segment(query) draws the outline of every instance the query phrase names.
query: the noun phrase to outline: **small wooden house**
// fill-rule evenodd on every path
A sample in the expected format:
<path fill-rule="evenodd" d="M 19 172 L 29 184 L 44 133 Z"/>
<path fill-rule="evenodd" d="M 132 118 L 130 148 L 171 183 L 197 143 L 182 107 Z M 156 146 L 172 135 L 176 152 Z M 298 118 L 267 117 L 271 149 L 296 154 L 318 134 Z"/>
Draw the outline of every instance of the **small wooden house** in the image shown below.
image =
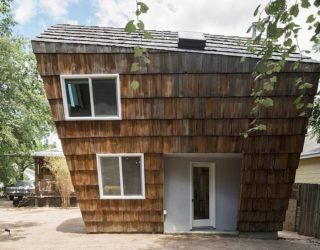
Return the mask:
<path fill-rule="evenodd" d="M 37 151 L 32 154 L 34 163 L 35 163 L 35 193 L 37 196 L 52 195 L 58 195 L 58 192 L 56 188 L 54 176 L 50 170 L 46 165 L 45 158 L 52 157 L 64 157 L 63 153 L 61 150 L 57 149 L 49 149 L 47 150 Z"/>
<path fill-rule="evenodd" d="M 307 135 L 305 139 L 304 147 L 302 152 L 300 158 L 299 166 L 296 173 L 295 183 L 301 183 L 320 184 L 320 143 L 317 142 L 316 138 L 311 136 L 312 135 Z"/>
<path fill-rule="evenodd" d="M 29 200 L 29 204 L 33 206 L 62 206 L 63 197 L 61 195 L 61 190 L 59 190 L 59 185 L 54 174 L 50 169 L 50 159 L 54 159 L 57 158 L 64 162 L 64 157 L 62 149 L 57 148 L 33 152 L 32 156 L 35 166 L 35 193 L 31 196 Z M 70 206 L 76 206 L 76 202 L 77 203 L 73 187 L 71 187 L 70 193 L 68 198 Z"/>
<path fill-rule="evenodd" d="M 239 134 L 246 131 L 253 117 L 250 113 L 253 102 L 251 95 L 252 88 L 263 85 L 264 80 L 254 82 L 251 74 L 258 59 L 239 43 L 246 38 L 182 33 L 163 31 L 152 31 L 153 39 L 146 40 L 138 33 L 128 34 L 121 29 L 70 25 L 54 25 L 32 41 L 33 48 L 57 129 L 69 167 L 87 232 L 146 232 L 150 233 L 181 232 L 200 229 L 248 232 L 268 232 L 274 236 L 282 227 L 306 131 L 307 117 L 300 117 L 292 102 L 300 93 L 295 86 L 295 79 L 302 74 L 301 68 L 293 72 L 289 66 L 301 56 L 292 54 L 285 69 L 279 75 L 275 89 L 269 95 L 274 99 L 274 106 L 261 112 L 260 117 L 267 126 L 267 130 L 253 135 L 246 139 Z M 304 92 L 307 101 L 312 101 L 317 89 L 319 66 L 315 61 L 305 58 L 303 68 L 304 76 L 308 82 L 314 84 L 313 88 Z M 151 64 L 134 74 L 129 70 L 134 59 L 133 48 L 138 45 L 148 49 Z M 130 86 L 132 79 L 139 80 L 140 87 L 134 92 Z M 242 56 L 246 57 L 245 63 L 239 63 Z"/>

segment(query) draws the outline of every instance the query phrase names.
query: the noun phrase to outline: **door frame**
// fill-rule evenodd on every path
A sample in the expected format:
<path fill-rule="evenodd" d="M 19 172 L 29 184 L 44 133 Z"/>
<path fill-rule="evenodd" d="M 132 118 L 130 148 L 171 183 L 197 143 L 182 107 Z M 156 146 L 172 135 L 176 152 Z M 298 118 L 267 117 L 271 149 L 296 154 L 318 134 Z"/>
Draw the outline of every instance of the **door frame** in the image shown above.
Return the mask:
<path fill-rule="evenodd" d="M 193 227 L 193 201 L 192 203 L 193 195 L 193 167 L 209 167 L 209 217 L 210 225 L 214 228 L 216 228 L 216 200 L 216 191 L 215 170 L 215 163 L 213 162 L 206 162 L 192 161 L 191 160 L 189 169 L 190 171 L 190 197 L 189 195 L 190 203 L 189 201 L 190 207 L 190 231 Z M 194 164 L 197 164 L 201 166 L 194 166 Z"/>

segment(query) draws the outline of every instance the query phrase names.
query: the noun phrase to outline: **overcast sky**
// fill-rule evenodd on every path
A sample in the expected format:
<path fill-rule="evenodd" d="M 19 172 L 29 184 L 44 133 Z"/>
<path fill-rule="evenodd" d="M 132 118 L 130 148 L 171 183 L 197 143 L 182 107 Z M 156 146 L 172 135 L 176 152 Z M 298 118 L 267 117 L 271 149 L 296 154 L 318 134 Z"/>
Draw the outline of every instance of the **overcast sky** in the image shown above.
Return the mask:
<path fill-rule="evenodd" d="M 149 5 L 150 11 L 146 16 L 142 18 L 145 23 L 147 29 L 170 30 L 176 31 L 180 30 L 195 31 L 200 31 L 208 33 L 226 35 L 247 36 L 246 31 L 254 20 L 253 13 L 257 5 L 261 3 L 265 5 L 269 0 L 146 0 L 145 2 Z M 135 0 L 14 0 L 14 16 L 18 24 L 16 28 L 16 32 L 32 38 L 43 31 L 52 24 L 62 23 L 116 27 L 124 27 L 128 19 L 134 17 L 135 4 Z M 311 35 L 305 28 L 300 37 L 299 43 L 303 49 L 311 49 L 311 45 L 308 41 Z M 306 26 L 305 21 L 309 13 L 303 12 L 298 19 L 302 26 Z M 320 55 L 313 55 L 313 57 L 320 59 Z"/>

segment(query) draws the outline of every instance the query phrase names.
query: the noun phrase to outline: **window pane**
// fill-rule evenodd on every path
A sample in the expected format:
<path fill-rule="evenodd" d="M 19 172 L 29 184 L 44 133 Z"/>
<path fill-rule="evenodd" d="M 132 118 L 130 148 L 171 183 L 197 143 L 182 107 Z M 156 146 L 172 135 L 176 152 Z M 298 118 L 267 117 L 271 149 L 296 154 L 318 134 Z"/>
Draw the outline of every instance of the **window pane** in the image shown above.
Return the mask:
<path fill-rule="evenodd" d="M 66 90 L 67 100 L 69 115 L 71 117 L 80 117 L 91 116 L 90 96 L 89 89 L 89 84 L 87 79 L 67 79 L 65 80 L 66 86 Z"/>
<path fill-rule="evenodd" d="M 139 157 L 128 157 L 124 156 L 123 158 L 122 156 L 122 163 L 123 183 L 124 195 L 142 195 L 141 184 L 142 183 L 141 176 L 141 170 L 140 172 L 141 166 L 141 158 Z"/>
<path fill-rule="evenodd" d="M 116 83 L 116 79 L 92 79 L 93 96 L 94 102 L 95 116 L 116 116 L 118 115 L 117 106 L 117 96 Z"/>
<path fill-rule="evenodd" d="M 120 175 L 119 170 L 119 161 L 118 157 L 102 157 L 101 159 L 100 157 L 101 171 L 102 179 L 103 195 L 121 195 Z"/>

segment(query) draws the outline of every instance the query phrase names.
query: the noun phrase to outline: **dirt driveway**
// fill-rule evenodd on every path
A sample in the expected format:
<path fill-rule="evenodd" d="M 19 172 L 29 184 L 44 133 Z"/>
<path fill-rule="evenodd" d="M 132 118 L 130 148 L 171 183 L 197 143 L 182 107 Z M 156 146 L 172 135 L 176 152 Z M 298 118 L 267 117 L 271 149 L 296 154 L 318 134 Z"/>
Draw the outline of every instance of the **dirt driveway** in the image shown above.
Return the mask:
<path fill-rule="evenodd" d="M 292 250 L 297 249 L 320 249 L 320 241 L 313 238 L 299 237 L 293 234 L 284 233 L 280 234 L 288 239 L 270 240 L 262 240 L 242 239 L 234 237 L 225 237 L 214 235 L 168 235 L 146 234 L 87 234 L 85 233 L 80 211 L 78 208 L 63 209 L 59 208 L 12 208 L 10 202 L 1 200 L 0 203 L 0 249 L 69 249 L 109 249 L 127 249 L 131 250 L 138 249 L 144 250 L 155 249 L 173 249 L 178 250 L 182 249 L 187 250 L 217 249 L 221 250 L 228 249 L 257 249 L 261 250 L 268 249 L 288 249 Z M 3 230 L 8 227 L 11 231 L 11 236 Z"/>

